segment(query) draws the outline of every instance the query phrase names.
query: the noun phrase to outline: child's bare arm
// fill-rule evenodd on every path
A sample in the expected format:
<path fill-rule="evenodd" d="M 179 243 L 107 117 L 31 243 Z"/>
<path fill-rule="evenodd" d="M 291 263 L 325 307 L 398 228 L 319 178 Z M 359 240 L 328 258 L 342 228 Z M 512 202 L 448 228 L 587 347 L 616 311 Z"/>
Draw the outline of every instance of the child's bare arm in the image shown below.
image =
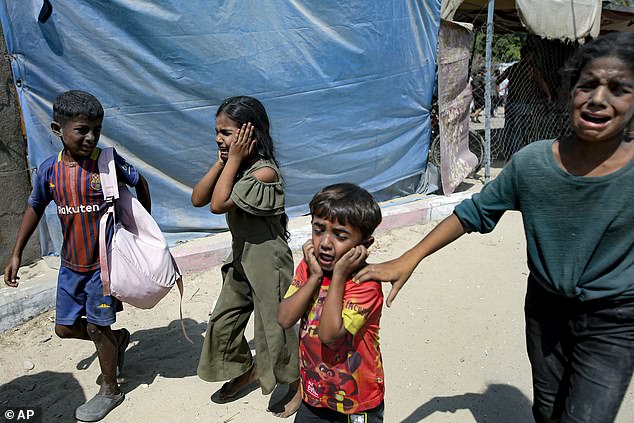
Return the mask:
<path fill-rule="evenodd" d="M 149 186 L 146 179 L 139 173 L 139 179 L 135 188 L 138 200 L 141 204 L 147 211 L 149 213 L 151 213 L 151 197 L 150 193 Z"/>
<path fill-rule="evenodd" d="M 44 210 L 36 211 L 32 206 L 28 205 L 25 210 L 19 229 L 14 247 L 8 263 L 4 270 L 4 279 L 6 284 L 11 287 L 18 287 L 18 278 L 17 273 L 21 263 L 21 256 L 26 245 L 38 224 Z"/>
<path fill-rule="evenodd" d="M 322 343 L 329 344 L 340 338 L 346 334 L 346 329 L 343 323 L 342 315 L 344 291 L 346 282 L 352 273 L 359 268 L 368 256 L 367 249 L 362 245 L 358 245 L 350 250 L 339 259 L 335 266 L 331 283 L 329 287 L 327 296 L 325 300 L 320 318 L 319 329 L 319 338 Z"/>
<path fill-rule="evenodd" d="M 191 197 L 191 202 L 194 207 L 201 207 L 210 203 L 212 194 L 219 177 L 223 170 L 225 163 L 219 158 L 212 166 L 196 185 L 193 190 Z"/>
<path fill-rule="evenodd" d="M 318 277 L 311 275 L 305 285 L 300 288 L 291 296 L 283 299 L 278 306 L 277 320 L 279 325 L 284 329 L 288 329 L 298 322 L 305 313 L 312 301 L 314 294 L 319 288 L 321 284 L 321 277 Z"/>
<path fill-rule="evenodd" d="M 278 307 L 277 319 L 280 326 L 285 329 L 292 327 L 303 315 L 311 304 L 315 292 L 320 288 L 323 276 L 322 270 L 315 257 L 312 243 L 309 239 L 303 246 L 304 258 L 309 268 L 310 274 L 308 281 L 291 296 L 283 299 Z"/>
<path fill-rule="evenodd" d="M 212 193 L 210 206 L 212 213 L 221 214 L 233 210 L 236 206 L 234 202 L 230 198 L 236 176 L 243 161 L 248 158 L 251 154 L 255 145 L 255 140 L 252 139 L 253 127 L 251 123 L 243 124 L 236 134 L 236 140 L 230 144 L 228 158 L 223 171 L 220 175 Z"/>

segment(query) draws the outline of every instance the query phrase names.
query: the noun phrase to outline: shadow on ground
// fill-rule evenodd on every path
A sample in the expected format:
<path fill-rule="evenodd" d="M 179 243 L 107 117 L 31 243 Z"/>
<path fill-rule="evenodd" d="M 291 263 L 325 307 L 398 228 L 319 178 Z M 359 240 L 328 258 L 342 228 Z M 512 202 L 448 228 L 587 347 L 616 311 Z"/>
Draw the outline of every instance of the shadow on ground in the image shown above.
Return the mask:
<path fill-rule="evenodd" d="M 182 333 L 180 320 L 171 321 L 168 326 L 136 331 L 131 334 L 130 344 L 125 354 L 125 363 L 122 373 L 121 389 L 127 393 L 142 385 L 149 385 L 153 383 L 157 376 L 168 378 L 182 378 L 195 375 L 206 329 L 207 322 L 199 323 L 191 319 L 184 319 L 184 325 L 193 344 L 189 343 Z M 77 363 L 77 369 L 85 369 L 91 366 L 96 360 L 96 353 L 93 354 Z"/>
<path fill-rule="evenodd" d="M 515 387 L 503 384 L 491 384 L 483 393 L 468 393 L 460 395 L 443 397 L 435 397 L 418 408 L 400 423 L 412 423 L 419 422 L 435 413 L 454 413 L 459 410 L 469 410 L 477 423 L 513 422 L 518 423 L 532 423 L 531 403 L 521 391 Z"/>
<path fill-rule="evenodd" d="M 86 402 L 82 387 L 71 373 L 60 373 L 48 371 L 19 377 L 6 384 L 0 386 L 0 409 L 19 407 L 32 407 L 37 408 L 36 412 L 41 413 L 41 422 L 49 422 L 54 421 L 67 422 L 74 421 L 74 413 L 76 408 Z"/>

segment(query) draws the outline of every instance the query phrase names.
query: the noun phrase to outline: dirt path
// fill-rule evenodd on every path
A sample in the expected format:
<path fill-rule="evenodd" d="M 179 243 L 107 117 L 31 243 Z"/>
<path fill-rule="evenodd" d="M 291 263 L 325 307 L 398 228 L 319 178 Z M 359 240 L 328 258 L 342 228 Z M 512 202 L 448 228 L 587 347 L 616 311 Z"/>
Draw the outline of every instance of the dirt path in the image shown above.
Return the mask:
<path fill-rule="evenodd" d="M 520 215 L 509 212 L 492 234 L 466 236 L 428 259 L 418 268 L 391 308 L 383 311 L 381 340 L 386 374 L 386 422 L 501 422 L 530 423 L 530 370 L 524 347 L 522 304 L 527 271 Z M 274 422 L 279 420 L 266 411 L 269 399 L 256 390 L 234 403 L 222 405 L 211 403 L 209 397 L 222 383 L 204 383 L 195 373 L 208 313 L 218 293 L 221 282 L 219 269 L 187 276 L 183 306 L 186 327 L 195 344 L 187 343 L 180 332 L 177 295 L 174 291 L 153 310 L 145 311 L 127 307 L 115 327 L 125 326 L 133 333 L 126 360 L 125 402 L 108 416 L 103 422 Z M 97 392 L 96 380 L 99 369 L 91 342 L 58 339 L 53 332 L 53 312 L 48 312 L 0 336 L 0 406 L 40 406 L 46 422 L 72 422 L 74 409 Z M 434 225 L 420 225 L 398 229 L 378 235 L 370 261 L 382 261 L 396 256 L 417 242 Z M 616 423 L 634 422 L 634 393 L 631 387 Z"/>

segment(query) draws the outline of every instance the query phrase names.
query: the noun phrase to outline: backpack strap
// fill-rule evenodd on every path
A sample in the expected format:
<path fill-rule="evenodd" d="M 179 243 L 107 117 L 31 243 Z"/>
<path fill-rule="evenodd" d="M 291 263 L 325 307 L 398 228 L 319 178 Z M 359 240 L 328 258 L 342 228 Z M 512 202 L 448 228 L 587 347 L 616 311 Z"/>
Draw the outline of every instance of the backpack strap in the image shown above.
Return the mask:
<path fill-rule="evenodd" d="M 182 306 L 182 302 L 184 294 L 184 287 L 181 273 L 175 258 L 171 255 L 173 265 L 176 271 L 179 276 L 177 280 L 176 279 L 176 284 L 178 288 L 180 297 L 179 302 L 179 309 L 181 326 L 183 334 L 186 340 L 192 344 L 195 344 L 189 337 L 185 327 L 183 319 Z"/>
<path fill-rule="evenodd" d="M 101 149 L 98 159 L 98 163 L 102 192 L 107 203 L 110 199 L 115 200 L 119 198 L 119 194 L 115 160 L 114 159 L 114 148 L 109 147 L 107 148 Z"/>
<path fill-rule="evenodd" d="M 106 242 L 106 233 L 107 221 L 112 214 L 114 220 L 114 205 L 108 207 L 107 212 L 101 217 L 99 227 L 99 247 L 100 267 L 101 271 L 100 273 L 103 291 L 103 295 L 107 296 L 111 295 L 110 284 L 110 271 L 108 263 L 108 254 Z"/>
<path fill-rule="evenodd" d="M 111 295 L 110 286 L 110 271 L 108 263 L 108 255 L 106 239 L 106 231 L 108 219 L 112 216 L 112 220 L 116 231 L 115 212 L 115 200 L 119 198 L 118 184 L 116 172 L 116 167 L 114 159 L 114 149 L 110 147 L 101 150 L 98 159 L 98 166 L 100 174 L 100 181 L 102 190 L 106 204 L 106 213 L 101 217 L 99 227 L 99 248 L 101 277 L 103 289 L 103 295 L 107 296 Z"/>
<path fill-rule="evenodd" d="M 181 326 L 183 334 L 185 338 L 189 343 L 194 344 L 194 343 L 189 337 L 184 324 L 183 318 L 182 307 L 182 303 L 184 292 L 184 288 L 182 280 L 182 276 L 177 279 L 176 284 L 178 288 L 180 296 L 179 303 L 179 309 Z M 176 263 L 174 260 L 174 264 L 176 265 Z"/>

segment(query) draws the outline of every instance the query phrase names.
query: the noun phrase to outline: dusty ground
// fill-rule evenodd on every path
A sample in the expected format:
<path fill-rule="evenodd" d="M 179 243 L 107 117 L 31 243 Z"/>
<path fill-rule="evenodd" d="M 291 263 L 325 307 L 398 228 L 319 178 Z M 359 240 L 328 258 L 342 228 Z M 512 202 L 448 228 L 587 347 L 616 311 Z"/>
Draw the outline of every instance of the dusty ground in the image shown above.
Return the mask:
<path fill-rule="evenodd" d="M 520 215 L 509 212 L 491 235 L 467 235 L 422 263 L 390 309 L 385 308 L 382 320 L 382 346 L 386 377 L 386 422 L 498 422 L 529 423 L 531 390 L 529 366 L 524 347 L 522 304 L 527 272 Z M 208 313 L 218 293 L 221 282 L 219 268 L 204 273 L 187 276 L 183 305 L 185 324 L 194 344 L 187 343 L 180 332 L 177 291 L 173 292 L 154 309 L 147 311 L 127 307 L 114 327 L 128 327 L 132 333 L 132 340 L 126 356 L 125 402 L 107 417 L 104 422 L 272 422 L 280 421 L 265 410 L 270 400 L 257 390 L 230 404 L 220 405 L 210 402 L 209 397 L 222 383 L 204 383 L 195 373 Z M 0 336 L 0 406 L 40 406 L 46 422 L 72 422 L 74 409 L 96 393 L 99 369 L 91 342 L 58 339 L 53 332 L 54 312 L 48 312 Z M 396 256 L 417 242 L 434 225 L 418 225 L 379 234 L 369 261 L 382 261 Z M 634 421 L 634 392 L 631 387 L 616 422 L 627 423 Z"/>

